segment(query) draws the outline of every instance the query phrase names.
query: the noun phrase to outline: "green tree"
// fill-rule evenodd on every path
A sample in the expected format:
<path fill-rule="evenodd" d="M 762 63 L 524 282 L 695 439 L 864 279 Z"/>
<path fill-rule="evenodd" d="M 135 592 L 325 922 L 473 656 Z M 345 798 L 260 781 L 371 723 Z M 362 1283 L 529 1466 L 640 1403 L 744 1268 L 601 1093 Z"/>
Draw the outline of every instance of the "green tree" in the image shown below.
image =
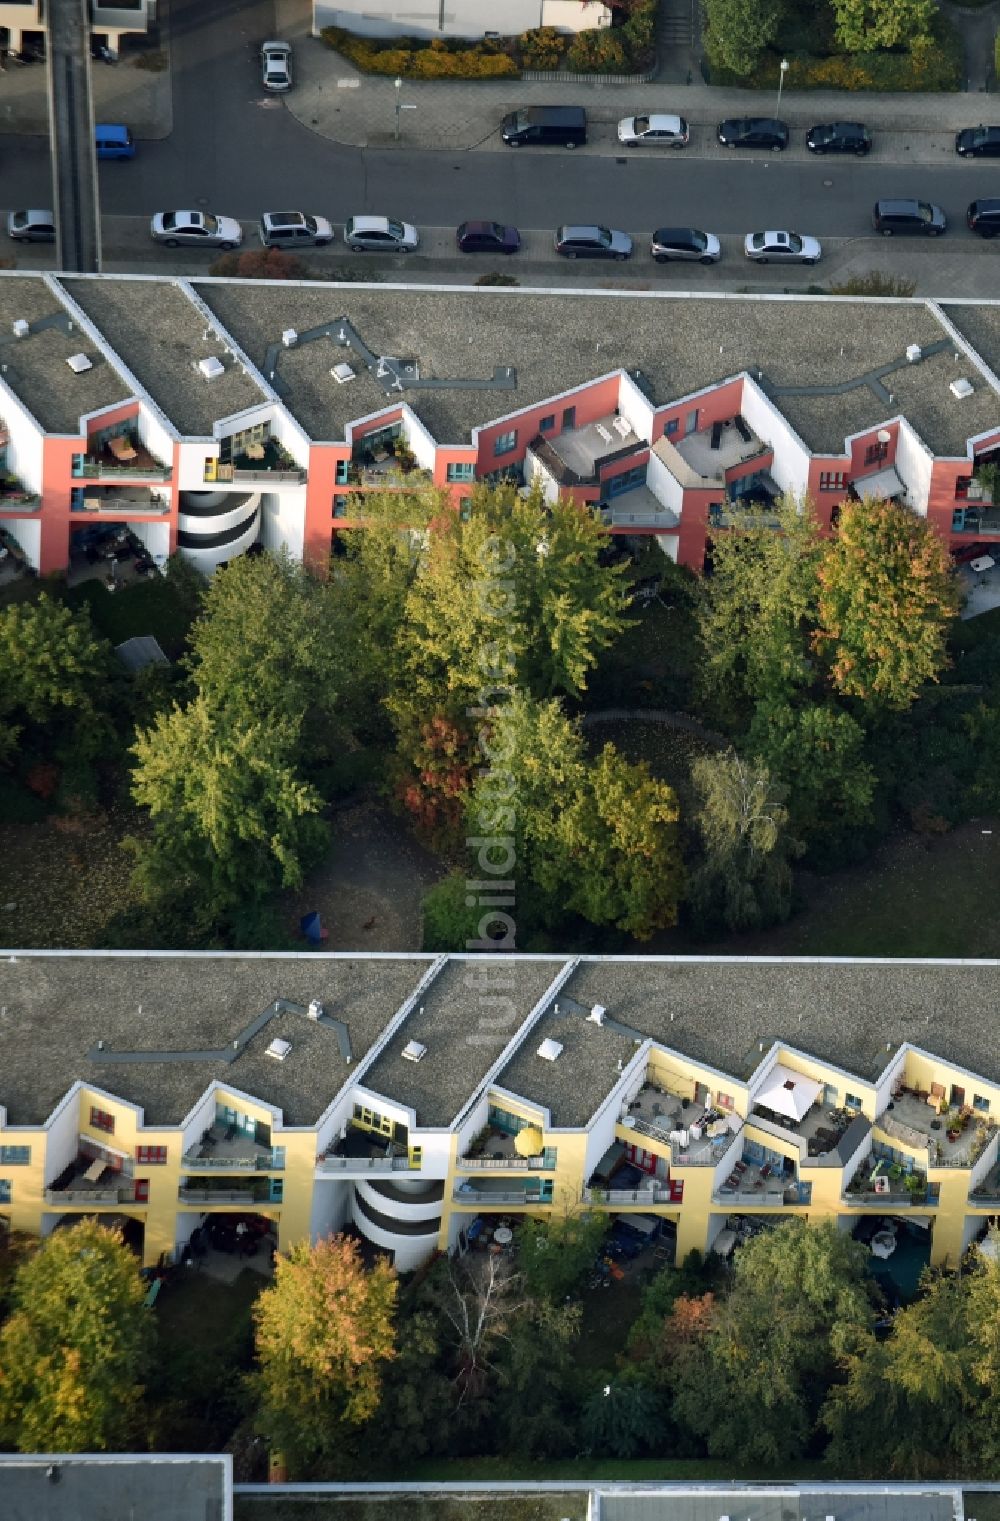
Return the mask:
<path fill-rule="evenodd" d="M 925 1275 L 920 1296 L 913 1304 L 896 1312 L 890 1337 L 882 1343 L 866 1332 L 847 1337 L 839 1358 L 842 1382 L 832 1385 L 823 1410 L 823 1422 L 830 1435 L 828 1459 L 842 1471 L 923 1478 L 950 1473 L 963 1446 L 968 1449 L 969 1423 L 977 1418 L 966 1283 L 959 1277 L 937 1273 Z"/>
<path fill-rule="evenodd" d="M 77 759 L 92 759 L 106 748 L 114 733 L 107 712 L 108 692 L 115 674 L 110 644 L 94 634 L 86 607 L 76 612 L 45 594 L 34 601 L 0 608 L 0 668 L 4 672 L 0 690 L 0 718 L 8 727 L 30 726 L 43 732 L 57 758 L 71 754 Z"/>
<path fill-rule="evenodd" d="M 937 9 L 932 0 L 832 0 L 837 42 L 848 52 L 866 53 L 913 44 L 916 40 L 930 38 Z"/>
<path fill-rule="evenodd" d="M 266 719 L 301 723 L 300 754 L 305 765 L 324 755 L 343 733 L 338 720 L 338 681 L 343 659 L 336 625 L 337 587 L 317 578 L 284 554 L 238 557 L 213 577 L 204 594 L 200 615 L 190 631 L 188 666 L 200 695 L 212 711 L 243 727 Z"/>
<path fill-rule="evenodd" d="M 635 1377 L 626 1374 L 619 1376 L 593 1393 L 583 1406 L 581 1421 L 581 1434 L 590 1449 L 600 1455 L 612 1455 L 617 1459 L 635 1457 L 654 1440 L 661 1422 L 660 1402 L 654 1391 Z"/>
<path fill-rule="evenodd" d="M 526 1291 L 536 1302 L 561 1302 L 576 1290 L 585 1274 L 591 1269 L 607 1231 L 607 1218 L 600 1213 L 576 1209 L 544 1218 L 525 1218 L 520 1225 L 517 1237 L 517 1256 L 518 1268 Z"/>
<path fill-rule="evenodd" d="M 0 1332 L 0 1431 L 3 1441 L 23 1452 L 80 1452 L 134 1449 L 142 1429 L 143 1386 L 149 1364 L 152 1324 L 143 1303 L 145 1291 L 134 1257 L 123 1244 L 120 1235 L 88 1220 L 49 1236 L 40 1248 L 17 1268 L 11 1295 L 13 1309 Z"/>
<path fill-rule="evenodd" d="M 748 720 L 757 702 L 784 707 L 815 678 L 809 657 L 809 633 L 814 625 L 820 545 L 812 504 L 785 497 L 775 507 L 779 528 L 764 525 L 751 513 L 745 513 L 742 523 L 713 540 L 713 574 L 702 581 L 698 612 L 701 647 L 698 679 L 704 697 L 720 718 L 738 729 Z"/>
<path fill-rule="evenodd" d="M 865 1249 L 830 1223 L 814 1226 L 792 1220 L 753 1238 L 743 1246 L 736 1262 L 731 1292 L 718 1306 L 696 1355 L 678 1359 L 673 1404 L 674 1419 L 700 1437 L 711 1456 L 742 1464 L 777 1465 L 800 1459 L 815 1429 L 821 1397 L 836 1370 L 836 1353 L 846 1336 L 869 1327 L 872 1316 Z"/>
<path fill-rule="evenodd" d="M 357 1244 L 350 1238 L 339 1236 L 294 1245 L 288 1255 L 276 1258 L 274 1283 L 260 1294 L 253 1309 L 259 1370 L 252 1378 L 262 1405 L 262 1418 L 271 1441 L 299 1463 L 335 1453 L 345 1436 L 372 1419 L 379 1406 L 386 1367 L 396 1356 L 395 1310 L 398 1284 L 393 1268 L 381 1257 L 371 1269 L 365 1266 Z"/>
<path fill-rule="evenodd" d="M 518 863 L 536 892 L 538 913 L 553 922 L 569 913 L 643 937 L 675 921 L 682 876 L 675 795 L 667 785 L 651 778 L 645 765 L 629 765 L 608 745 L 596 762 L 588 762 L 579 726 L 567 718 L 558 701 L 538 702 L 519 694 L 497 711 L 486 747 L 490 765 L 474 786 L 467 814 L 472 839 L 507 834 L 514 840 Z M 501 793 L 495 789 L 499 777 L 505 778 Z"/>
<path fill-rule="evenodd" d="M 759 63 L 766 49 L 776 36 L 785 8 L 783 0 L 702 0 L 706 23 L 705 47 L 711 63 L 727 69 L 740 76 L 750 75 Z"/>
<path fill-rule="evenodd" d="M 769 769 L 755 761 L 745 761 L 732 750 L 697 758 L 692 767 L 692 779 L 699 801 L 695 822 L 700 839 L 700 854 L 690 872 L 689 900 L 697 926 L 703 933 L 722 925 L 731 930 L 757 928 L 786 919 L 791 911 L 793 882 L 791 860 L 801 853 L 801 846 L 791 832 L 786 804 L 787 788 L 772 779 Z"/>
<path fill-rule="evenodd" d="M 467 873 L 452 872 L 428 890 L 423 899 L 423 950 L 428 951 L 463 951 L 478 935 L 478 927 L 482 914 L 482 908 L 468 903 Z"/>
<path fill-rule="evenodd" d="M 921 518 L 894 502 L 869 498 L 845 505 L 836 537 L 825 546 L 819 570 L 818 626 L 813 639 L 817 650 L 829 660 L 831 681 L 837 691 L 885 709 L 906 709 L 916 700 L 923 685 L 938 680 L 947 662 L 946 639 L 960 602 L 945 540 Z"/>
<path fill-rule="evenodd" d="M 787 803 L 791 830 L 806 843 L 811 859 L 821 865 L 836 864 L 845 849 L 851 848 L 871 819 L 876 776 L 866 758 L 864 729 L 850 714 L 828 703 L 817 702 L 797 707 L 761 702 L 757 706 L 748 736 L 747 749 L 787 785 Z"/>
<path fill-rule="evenodd" d="M 327 827 L 317 816 L 321 805 L 318 794 L 296 774 L 298 725 L 291 719 L 228 724 L 211 710 L 206 699 L 200 696 L 187 706 L 159 715 L 151 728 L 138 734 L 132 752 L 136 759 L 132 777 L 132 796 L 152 814 L 152 835 L 133 842 L 138 880 L 148 901 L 190 894 L 210 919 L 245 901 L 259 900 L 275 887 L 298 886 L 305 866 L 317 857 L 327 840 Z"/>
<path fill-rule="evenodd" d="M 561 1457 L 576 1447 L 575 1412 L 571 1392 L 574 1381 L 576 1354 L 581 1325 L 581 1307 L 542 1300 L 531 1304 L 512 1322 L 503 1359 L 499 1367 L 495 1414 L 502 1454 L 516 1453 L 522 1461 Z"/>

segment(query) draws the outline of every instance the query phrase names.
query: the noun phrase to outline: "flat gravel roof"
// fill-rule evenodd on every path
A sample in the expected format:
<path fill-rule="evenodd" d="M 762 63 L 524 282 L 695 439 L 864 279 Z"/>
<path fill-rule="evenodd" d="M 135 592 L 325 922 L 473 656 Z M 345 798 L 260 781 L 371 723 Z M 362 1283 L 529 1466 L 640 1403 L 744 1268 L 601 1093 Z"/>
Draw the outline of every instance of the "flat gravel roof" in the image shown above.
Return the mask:
<path fill-rule="evenodd" d="M 121 374 L 109 363 L 42 278 L 20 277 L 0 279 L 0 377 L 48 433 L 79 436 L 81 416 L 127 400 L 132 393 Z M 14 337 L 13 323 L 20 320 L 45 326 L 23 338 Z M 77 374 L 68 366 L 68 359 L 83 352 L 92 367 Z"/>

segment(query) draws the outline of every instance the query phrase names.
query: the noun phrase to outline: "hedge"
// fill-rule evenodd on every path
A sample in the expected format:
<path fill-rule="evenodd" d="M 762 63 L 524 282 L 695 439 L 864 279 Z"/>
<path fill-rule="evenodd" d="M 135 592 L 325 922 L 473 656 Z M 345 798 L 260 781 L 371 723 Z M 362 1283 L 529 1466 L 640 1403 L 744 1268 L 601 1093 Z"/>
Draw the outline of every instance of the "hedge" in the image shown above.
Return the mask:
<path fill-rule="evenodd" d="M 426 43 L 416 38 L 399 37 L 387 42 L 377 38 L 359 36 L 332 25 L 321 30 L 322 40 L 363 72 L 415 79 L 470 78 L 516 78 L 521 74 L 518 66 L 507 53 L 493 50 L 482 44 L 450 45 L 437 38 Z"/>
<path fill-rule="evenodd" d="M 773 91 L 778 77 L 781 56 L 787 57 L 790 65 L 785 84 L 786 90 L 834 89 L 858 92 L 931 92 L 960 90 L 964 82 L 964 66 L 961 44 L 954 29 L 941 17 L 935 24 L 933 38 L 917 40 L 912 49 L 902 53 L 845 54 L 817 57 L 809 54 L 768 52 L 759 65 L 749 76 L 738 76 L 725 69 L 712 67 L 710 81 L 712 85 L 727 85 Z"/>

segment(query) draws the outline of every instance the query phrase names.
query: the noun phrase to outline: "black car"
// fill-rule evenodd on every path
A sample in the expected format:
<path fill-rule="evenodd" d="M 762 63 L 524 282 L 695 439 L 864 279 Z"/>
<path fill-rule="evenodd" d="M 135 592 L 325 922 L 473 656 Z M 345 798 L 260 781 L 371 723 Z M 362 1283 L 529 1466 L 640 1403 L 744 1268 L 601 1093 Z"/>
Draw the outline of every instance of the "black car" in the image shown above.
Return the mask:
<path fill-rule="evenodd" d="M 984 238 L 991 238 L 1000 234 L 1000 198 L 985 198 L 972 201 L 967 208 L 966 222 L 969 229 Z"/>
<path fill-rule="evenodd" d="M 456 230 L 456 242 L 459 250 L 466 253 L 479 252 L 502 254 L 512 254 L 520 248 L 520 236 L 517 228 L 491 221 L 465 221 Z"/>
<path fill-rule="evenodd" d="M 731 118 L 721 122 L 716 130 L 719 143 L 728 147 L 765 148 L 780 152 L 788 145 L 789 131 L 786 123 L 777 119 L 767 118 Z"/>
<path fill-rule="evenodd" d="M 988 126 L 980 125 L 974 128 L 963 129 L 956 134 L 955 147 L 958 154 L 964 157 L 1000 157 L 1000 126 Z"/>
<path fill-rule="evenodd" d="M 942 209 L 935 204 L 915 199 L 883 200 L 877 201 L 873 209 L 872 220 L 874 230 L 886 237 L 897 235 L 923 235 L 935 237 L 945 233 L 947 226 L 947 219 Z"/>
<path fill-rule="evenodd" d="M 871 134 L 861 122 L 835 122 L 815 126 L 808 131 L 806 138 L 807 149 L 818 155 L 829 153 L 851 153 L 857 156 L 866 156 L 872 148 Z"/>

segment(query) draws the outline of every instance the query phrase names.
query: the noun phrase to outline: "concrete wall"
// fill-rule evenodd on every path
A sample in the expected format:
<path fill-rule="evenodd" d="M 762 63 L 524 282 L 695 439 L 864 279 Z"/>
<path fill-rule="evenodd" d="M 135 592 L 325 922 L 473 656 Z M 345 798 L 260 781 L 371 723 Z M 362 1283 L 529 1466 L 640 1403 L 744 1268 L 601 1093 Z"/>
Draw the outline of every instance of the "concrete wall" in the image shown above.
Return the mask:
<path fill-rule="evenodd" d="M 313 0 L 313 32 L 315 36 L 326 26 L 337 26 L 362 35 L 383 36 L 401 35 L 421 38 L 450 37 L 480 38 L 487 34 L 514 35 L 542 25 L 568 32 L 610 26 L 611 10 L 597 0 L 501 0 L 501 5 L 485 8 L 476 0 L 373 0 L 361 0 L 355 5 L 336 5 Z"/>

